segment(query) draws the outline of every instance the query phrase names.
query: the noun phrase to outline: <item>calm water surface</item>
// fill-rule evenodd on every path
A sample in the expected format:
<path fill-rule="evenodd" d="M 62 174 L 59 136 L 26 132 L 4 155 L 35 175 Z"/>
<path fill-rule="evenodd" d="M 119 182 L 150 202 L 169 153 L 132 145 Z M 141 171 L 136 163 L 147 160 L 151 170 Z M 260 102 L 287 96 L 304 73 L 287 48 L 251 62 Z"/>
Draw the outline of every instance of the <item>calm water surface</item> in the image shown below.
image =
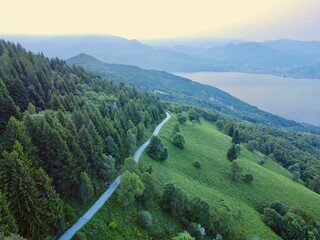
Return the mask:
<path fill-rule="evenodd" d="M 278 77 L 270 75 L 241 73 L 195 72 L 193 73 L 174 73 L 177 75 L 185 77 L 197 82 L 217 87 L 244 101 L 261 109 L 278 115 L 290 119 L 300 122 L 304 122 L 320 126 L 320 79 L 299 79 Z"/>

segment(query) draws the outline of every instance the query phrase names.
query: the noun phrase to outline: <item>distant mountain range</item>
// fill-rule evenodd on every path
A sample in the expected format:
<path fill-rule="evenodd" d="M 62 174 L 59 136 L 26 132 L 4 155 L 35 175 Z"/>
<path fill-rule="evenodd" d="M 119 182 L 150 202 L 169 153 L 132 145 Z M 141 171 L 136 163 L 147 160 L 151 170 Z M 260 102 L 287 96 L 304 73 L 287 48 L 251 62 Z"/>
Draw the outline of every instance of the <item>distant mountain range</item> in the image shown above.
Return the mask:
<path fill-rule="evenodd" d="M 21 43 L 25 48 L 34 52 L 43 52 L 46 56 L 67 59 L 81 53 L 86 53 L 104 62 L 120 64 L 126 64 L 138 66 L 145 69 L 154 69 L 175 72 L 216 71 L 233 71 L 259 73 L 265 73 L 277 75 L 306 78 L 320 78 L 320 70 L 316 67 L 320 60 L 320 42 L 308 42 L 289 40 L 284 40 L 268 41 L 259 43 L 255 42 L 243 42 L 234 40 L 215 42 L 197 42 L 187 41 L 177 45 L 173 45 L 168 41 L 160 43 L 157 46 L 144 44 L 136 40 L 128 40 L 124 38 L 112 36 L 74 36 L 44 37 L 2 36 L 6 39 L 12 40 Z"/>
<path fill-rule="evenodd" d="M 162 71 L 152 70 L 145 70 L 135 66 L 104 63 L 89 55 L 85 54 L 80 54 L 67 60 L 67 64 L 81 66 L 87 70 L 97 73 L 102 77 L 108 79 L 118 82 L 123 82 L 140 90 L 144 90 L 151 91 L 159 95 L 159 97 L 166 101 L 190 105 L 194 105 L 203 108 L 216 111 L 240 119 L 257 123 L 262 123 L 278 127 L 286 128 L 317 133 L 320 133 L 320 128 L 309 125 L 298 123 L 263 111 L 240 100 L 221 90 L 214 87 L 205 85 L 191 81 L 191 80 Z"/>

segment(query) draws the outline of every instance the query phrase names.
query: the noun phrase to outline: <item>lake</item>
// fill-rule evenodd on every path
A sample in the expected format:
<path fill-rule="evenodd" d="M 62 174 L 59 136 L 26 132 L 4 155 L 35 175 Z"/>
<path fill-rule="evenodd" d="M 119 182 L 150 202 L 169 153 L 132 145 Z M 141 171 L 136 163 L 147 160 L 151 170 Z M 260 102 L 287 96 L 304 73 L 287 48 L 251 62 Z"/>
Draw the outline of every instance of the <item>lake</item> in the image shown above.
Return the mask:
<path fill-rule="evenodd" d="M 320 79 L 301 79 L 277 77 L 277 76 L 261 74 L 238 73 L 230 72 L 195 72 L 193 73 L 174 73 L 174 74 L 191 79 L 192 80 L 204 84 L 213 86 L 227 92 L 243 101 L 248 103 L 268 112 L 281 116 L 288 119 L 320 126 Z"/>

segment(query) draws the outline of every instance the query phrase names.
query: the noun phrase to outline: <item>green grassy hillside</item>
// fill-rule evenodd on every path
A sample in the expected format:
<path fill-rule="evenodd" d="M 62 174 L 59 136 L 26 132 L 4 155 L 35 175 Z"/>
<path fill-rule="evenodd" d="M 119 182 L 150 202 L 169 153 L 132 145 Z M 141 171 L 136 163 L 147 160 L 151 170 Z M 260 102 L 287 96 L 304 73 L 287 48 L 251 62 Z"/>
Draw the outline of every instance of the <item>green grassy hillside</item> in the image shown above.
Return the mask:
<path fill-rule="evenodd" d="M 169 151 L 169 158 L 163 162 L 159 162 L 152 159 L 144 152 L 141 158 L 141 162 L 147 169 L 151 165 L 160 189 L 166 182 L 172 182 L 184 191 L 191 198 L 197 196 L 204 200 L 208 203 L 212 214 L 217 209 L 225 208 L 230 218 L 229 223 L 232 229 L 245 235 L 245 239 L 256 237 L 260 239 L 282 239 L 263 222 L 259 211 L 273 201 L 279 201 L 290 208 L 299 206 L 313 213 L 318 221 L 320 220 L 320 196 L 292 180 L 292 174 L 259 152 L 250 152 L 242 146 L 239 158 L 237 160 L 243 169 L 243 173 L 250 173 L 255 178 L 251 184 L 245 185 L 241 182 L 230 182 L 229 177 L 231 163 L 226 157 L 226 153 L 231 144 L 231 138 L 218 131 L 213 123 L 203 122 L 193 127 L 190 121 L 180 126 L 181 132 L 184 136 L 186 141 L 185 149 L 181 150 L 173 145 L 171 139 L 172 130 L 177 121 L 174 115 L 164 126 L 159 135 Z M 118 188 L 115 193 L 106 204 L 90 221 L 81 231 L 89 239 L 169 239 L 184 230 L 178 219 L 161 210 L 156 206 L 148 210 L 152 213 L 153 222 L 153 229 L 146 230 L 137 225 L 137 213 L 142 209 L 136 203 L 126 209 L 122 207 L 117 198 Z M 202 169 L 197 169 L 192 165 L 196 161 L 201 161 Z M 260 165 L 259 160 L 265 160 L 265 165 Z M 115 223 L 116 227 L 111 226 Z"/>
<path fill-rule="evenodd" d="M 190 122 L 180 126 L 182 134 L 184 135 L 186 142 L 186 148 L 181 150 L 173 146 L 171 142 L 171 132 L 176 121 L 174 117 L 161 130 L 160 137 L 169 150 L 169 158 L 164 162 L 158 162 L 153 160 L 144 152 L 141 161 L 147 166 L 151 165 L 158 180 L 161 184 L 171 181 L 181 188 L 190 196 L 198 196 L 208 202 L 211 209 L 227 206 L 236 217 L 239 207 L 241 210 L 241 216 L 238 220 L 235 216 L 232 223 L 234 228 L 243 228 L 249 240 L 254 236 L 258 236 L 262 239 L 281 239 L 267 226 L 263 222 L 257 209 L 262 209 L 264 205 L 274 201 L 279 201 L 290 207 L 299 206 L 312 212 L 315 216 L 317 220 L 320 220 L 320 196 L 292 180 L 291 173 L 268 159 L 265 165 L 261 166 L 258 162 L 264 156 L 259 153 L 252 153 L 242 147 L 238 161 L 244 171 L 253 175 L 254 179 L 251 185 L 244 185 L 240 182 L 230 182 L 229 177 L 231 163 L 226 158 L 226 153 L 231 144 L 231 138 L 218 131 L 213 124 L 204 122 L 200 125 L 193 127 Z M 202 163 L 202 169 L 197 169 L 192 165 L 196 160 Z"/>

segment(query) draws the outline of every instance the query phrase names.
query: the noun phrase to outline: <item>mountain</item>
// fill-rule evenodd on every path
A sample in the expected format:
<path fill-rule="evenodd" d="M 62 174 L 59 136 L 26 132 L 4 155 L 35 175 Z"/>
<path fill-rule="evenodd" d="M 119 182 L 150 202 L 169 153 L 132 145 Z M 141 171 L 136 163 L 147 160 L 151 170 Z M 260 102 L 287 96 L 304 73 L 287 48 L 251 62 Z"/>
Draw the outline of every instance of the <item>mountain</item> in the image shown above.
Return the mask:
<path fill-rule="evenodd" d="M 220 47 L 216 47 L 208 49 L 205 53 L 208 56 L 224 61 L 232 63 L 236 63 L 242 65 L 263 66 L 278 69 L 276 68 L 291 67 L 315 62 L 313 58 L 291 54 L 269 47 L 263 45 L 259 43 L 253 42 L 248 43 L 236 44 L 231 44 L 224 46 Z"/>
<path fill-rule="evenodd" d="M 263 111 L 255 107 L 243 102 L 227 93 L 214 87 L 201 84 L 166 72 L 153 70 L 144 70 L 138 67 L 125 65 L 111 64 L 104 63 L 91 56 L 85 54 L 81 54 L 67 60 L 68 63 L 83 67 L 87 70 L 100 74 L 103 78 L 110 79 L 117 82 L 123 82 L 138 89 L 150 91 L 157 93 L 163 100 L 178 102 L 184 104 L 194 105 L 208 109 L 215 110 L 221 113 L 229 115 L 241 119 L 253 122 L 259 122 L 275 126 L 299 129 L 305 131 L 317 132 L 320 133 L 320 128 L 306 125 L 289 120 L 283 118 Z"/>
<path fill-rule="evenodd" d="M 56 57 L 66 59 L 81 53 L 85 53 L 93 56 L 101 61 L 113 63 L 136 65 L 148 69 L 155 69 L 171 71 L 197 71 L 203 69 L 208 69 L 214 65 L 214 61 L 199 56 L 200 59 L 193 58 L 185 54 L 167 50 L 158 50 L 143 44 L 136 40 L 128 40 L 124 38 L 113 36 L 97 36 L 91 35 L 89 36 L 66 36 L 46 38 L 35 38 L 32 42 L 29 37 L 24 40 L 22 37 L 17 38 L 24 47 L 29 50 L 36 53 L 41 52 L 50 57 Z"/>
<path fill-rule="evenodd" d="M 50 57 L 56 57 L 67 59 L 81 53 L 89 54 L 103 62 L 138 66 L 145 69 L 153 69 L 171 72 L 221 71 L 228 72 L 232 71 L 258 73 L 265 73 L 279 75 L 284 75 L 289 70 L 293 68 L 318 62 L 320 58 L 311 53 L 316 50 L 317 42 L 314 47 L 307 42 L 293 42 L 291 45 L 297 46 L 294 51 L 284 48 L 285 44 L 269 42 L 260 43 L 254 42 L 241 42 L 234 40 L 205 42 L 183 41 L 177 45 L 171 45 L 167 42 L 164 46 L 157 46 L 144 44 L 136 40 L 129 40 L 124 38 L 108 35 L 98 36 L 92 35 L 74 36 L 45 37 L 39 36 L 34 37 L 14 36 L 8 36 L 7 38 L 15 42 L 19 41 L 25 48 L 35 53 L 41 52 Z M 225 45 L 220 45 L 228 42 L 232 43 Z M 304 77 L 298 74 L 297 77 Z"/>
<path fill-rule="evenodd" d="M 320 60 L 320 41 L 299 41 L 293 40 L 283 39 L 281 40 L 267 41 L 260 43 L 262 44 L 269 47 L 286 52 L 298 55 L 305 56 L 315 57 L 318 60 Z"/>

